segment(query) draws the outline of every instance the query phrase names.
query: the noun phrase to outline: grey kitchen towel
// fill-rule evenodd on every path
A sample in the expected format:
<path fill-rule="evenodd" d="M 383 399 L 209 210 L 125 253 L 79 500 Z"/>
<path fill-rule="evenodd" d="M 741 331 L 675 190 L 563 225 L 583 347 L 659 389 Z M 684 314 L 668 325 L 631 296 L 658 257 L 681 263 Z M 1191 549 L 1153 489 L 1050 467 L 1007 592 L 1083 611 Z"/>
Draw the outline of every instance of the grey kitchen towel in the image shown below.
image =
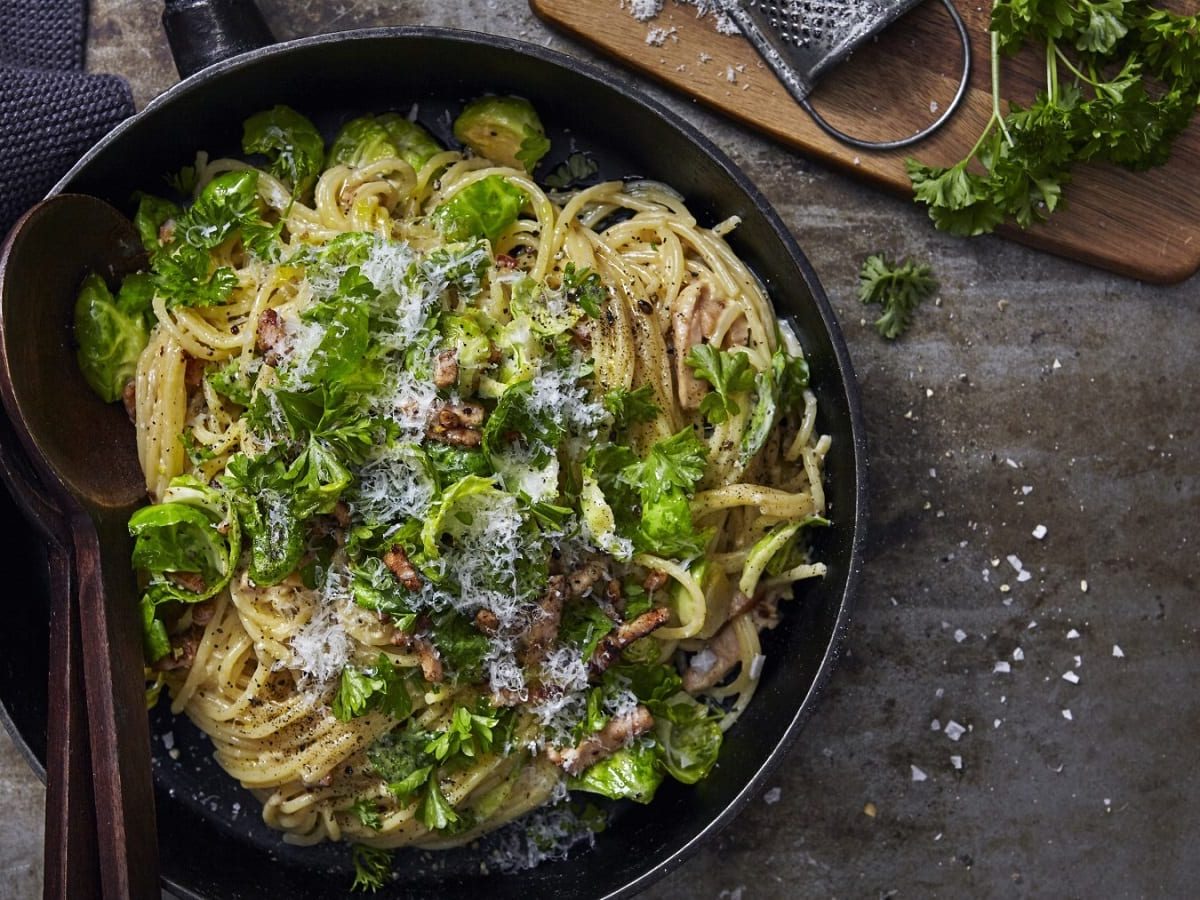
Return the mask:
<path fill-rule="evenodd" d="M 125 80 L 109 75 L 88 75 L 83 72 L 87 14 L 87 0 L 0 0 L 0 236 L 6 233 L 24 211 L 37 202 L 91 145 L 134 111 L 131 92 Z"/>

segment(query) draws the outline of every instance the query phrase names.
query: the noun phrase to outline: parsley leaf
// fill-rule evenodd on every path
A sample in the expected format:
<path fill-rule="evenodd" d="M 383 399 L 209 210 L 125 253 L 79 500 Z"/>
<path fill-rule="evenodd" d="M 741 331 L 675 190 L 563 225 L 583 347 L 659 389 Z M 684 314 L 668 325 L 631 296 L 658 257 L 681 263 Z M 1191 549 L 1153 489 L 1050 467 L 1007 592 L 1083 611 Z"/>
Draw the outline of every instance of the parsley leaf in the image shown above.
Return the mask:
<path fill-rule="evenodd" d="M 893 341 L 909 326 L 913 313 L 920 302 L 930 296 L 937 288 L 937 282 L 932 276 L 930 267 L 907 261 L 902 265 L 893 264 L 886 255 L 876 255 L 868 256 L 864 263 L 859 278 L 859 298 L 862 303 L 881 305 L 884 314 L 874 323 L 881 336 Z"/>
<path fill-rule="evenodd" d="M 609 392 L 603 397 L 603 406 L 614 416 L 614 423 L 617 428 L 627 428 L 637 423 L 652 421 L 659 415 L 660 409 L 654 401 L 653 387 L 648 384 L 632 390 L 619 388 Z"/>
<path fill-rule="evenodd" d="M 602 306 L 606 298 L 606 290 L 598 274 L 587 268 L 577 269 L 573 263 L 567 263 L 562 274 L 562 288 L 568 300 L 576 302 L 591 318 L 600 318 Z"/>
<path fill-rule="evenodd" d="M 372 801 L 365 797 L 361 797 L 356 799 L 349 809 L 359 820 L 365 826 L 377 831 L 381 829 L 382 823 L 378 809 Z"/>
<path fill-rule="evenodd" d="M 584 153 L 576 151 L 570 154 L 564 162 L 559 165 L 543 179 L 543 183 L 548 187 L 559 190 L 566 190 L 582 183 L 599 171 L 599 166 L 591 157 Z"/>
<path fill-rule="evenodd" d="M 473 759 L 491 750 L 495 734 L 494 730 L 500 725 L 501 716 L 484 703 L 476 712 L 464 706 L 456 707 L 447 729 L 430 739 L 425 749 L 440 765 L 457 756 Z"/>
<path fill-rule="evenodd" d="M 352 848 L 352 858 L 356 871 L 355 877 L 351 890 L 377 891 L 382 888 L 391 872 L 391 863 L 392 859 L 390 851 L 355 843 Z"/>
<path fill-rule="evenodd" d="M 699 344 L 691 348 L 685 360 L 686 364 L 694 370 L 697 377 L 707 380 L 714 390 L 705 395 L 700 405 L 700 411 L 712 425 L 724 423 L 730 416 L 740 412 L 740 407 L 732 395 L 747 392 L 753 388 L 755 373 L 747 354 L 739 351 L 727 352 L 707 344 Z"/>
<path fill-rule="evenodd" d="M 376 665 L 369 669 L 358 669 L 347 665 L 342 672 L 339 688 L 334 700 L 332 709 L 335 717 L 342 721 L 348 721 L 372 710 L 379 710 L 397 719 L 406 719 L 412 713 L 412 702 L 403 677 L 385 654 L 381 653 Z"/>

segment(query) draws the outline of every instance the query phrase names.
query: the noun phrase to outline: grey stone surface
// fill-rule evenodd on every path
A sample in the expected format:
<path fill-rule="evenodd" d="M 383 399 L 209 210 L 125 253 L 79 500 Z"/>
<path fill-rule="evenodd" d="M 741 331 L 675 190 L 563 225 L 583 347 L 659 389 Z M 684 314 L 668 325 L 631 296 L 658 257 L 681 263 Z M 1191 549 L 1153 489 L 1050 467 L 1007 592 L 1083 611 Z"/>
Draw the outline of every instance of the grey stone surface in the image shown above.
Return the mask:
<path fill-rule="evenodd" d="M 816 267 L 843 322 L 862 384 L 872 448 L 871 540 L 867 569 L 844 660 L 816 713 L 768 790 L 719 838 L 645 895 L 654 898 L 915 897 L 1189 897 L 1200 879 L 1197 673 L 1197 523 L 1200 519 L 1200 407 L 1195 370 L 1200 329 L 1200 278 L 1169 289 L 1142 285 L 993 239 L 963 241 L 939 235 L 912 205 L 858 185 L 678 98 L 650 88 L 728 150 L 777 206 Z M 280 38 L 378 24 L 438 24 L 506 34 L 587 56 L 589 51 L 543 28 L 520 2 L 274 2 L 260 4 Z M 137 0 L 94 0 L 89 65 L 128 76 L 142 105 L 175 75 L 157 27 L 158 4 Z M 909 335 L 892 346 L 876 337 L 852 293 L 862 257 L 879 250 L 931 260 L 942 282 L 939 303 L 923 306 Z M 42 790 L 7 741 L 0 739 L 0 895 L 29 898 L 38 894 Z M 1030 578 L 1022 583 L 1007 556 L 1017 556 Z M 944 730 L 952 721 L 967 729 L 956 742 Z"/>

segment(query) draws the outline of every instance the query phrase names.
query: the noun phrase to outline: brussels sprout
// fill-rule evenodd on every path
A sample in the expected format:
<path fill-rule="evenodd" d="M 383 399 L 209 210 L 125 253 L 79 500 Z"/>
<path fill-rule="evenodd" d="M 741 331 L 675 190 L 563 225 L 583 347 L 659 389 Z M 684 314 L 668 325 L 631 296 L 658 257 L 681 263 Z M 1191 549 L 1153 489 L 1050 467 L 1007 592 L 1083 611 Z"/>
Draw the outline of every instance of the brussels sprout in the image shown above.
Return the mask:
<path fill-rule="evenodd" d="M 168 220 L 179 217 L 183 212 L 178 205 L 168 200 L 138 191 L 135 197 L 138 201 L 138 208 L 133 220 L 144 248 L 152 255 L 160 249 L 164 242 L 159 238 L 161 226 Z"/>
<path fill-rule="evenodd" d="M 455 350 L 455 360 L 457 364 L 458 376 L 457 384 L 460 391 L 466 394 L 474 392 L 478 384 L 481 372 L 492 364 L 491 357 L 492 345 L 478 320 L 477 316 L 467 314 L 463 315 L 447 314 L 440 319 L 439 327 L 447 345 Z"/>
<path fill-rule="evenodd" d="M 516 220 L 527 199 L 524 191 L 500 175 L 491 175 L 471 184 L 437 207 L 431 217 L 447 241 L 461 241 L 485 236 L 492 242 Z"/>
<path fill-rule="evenodd" d="M 532 104 L 524 98 L 489 96 L 477 99 L 468 104 L 455 122 L 453 129 L 455 137 L 479 155 L 511 167 L 532 171 L 540 160 L 550 150 L 550 141 L 546 138 L 544 128 Z"/>
<path fill-rule="evenodd" d="M 270 161 L 269 171 L 275 176 L 290 181 L 297 193 L 304 193 L 312 184 L 324 165 L 325 145 L 322 136 L 309 119 L 287 106 L 279 105 L 272 109 L 256 114 L 245 121 L 242 144 L 244 153 L 263 153 Z"/>
<path fill-rule="evenodd" d="M 534 331 L 543 336 L 553 337 L 562 334 L 577 324 L 584 314 L 579 304 L 572 303 L 565 293 L 548 290 L 526 275 L 513 285 L 510 306 L 511 314 L 514 320 L 527 315 Z"/>
<path fill-rule="evenodd" d="M 619 750 L 611 756 L 594 764 L 579 776 L 569 780 L 568 788 L 600 794 L 611 799 L 630 799 L 643 804 L 650 803 L 663 778 L 658 758 L 654 749 L 645 745 L 636 745 Z"/>
<path fill-rule="evenodd" d="M 102 279 L 97 274 L 91 274 L 84 280 L 76 303 L 74 317 L 74 334 L 78 344 L 77 361 L 87 383 L 106 403 L 120 400 L 126 383 L 134 377 L 139 355 L 148 342 L 149 334 L 144 319 L 144 310 L 149 306 L 140 281 L 127 292 L 123 289 L 115 299 Z"/>
<path fill-rule="evenodd" d="M 329 162 L 359 168 L 388 157 L 400 157 L 417 171 L 434 155 L 442 150 L 439 144 L 419 125 L 397 114 L 392 113 L 378 116 L 365 116 L 348 122 L 335 138 L 329 154 Z"/>
<path fill-rule="evenodd" d="M 705 707 L 683 692 L 668 702 L 665 713 L 656 715 L 655 728 L 659 758 L 669 774 L 682 783 L 694 784 L 706 777 L 717 760 L 722 743 L 723 735 L 717 720 L 709 715 Z"/>

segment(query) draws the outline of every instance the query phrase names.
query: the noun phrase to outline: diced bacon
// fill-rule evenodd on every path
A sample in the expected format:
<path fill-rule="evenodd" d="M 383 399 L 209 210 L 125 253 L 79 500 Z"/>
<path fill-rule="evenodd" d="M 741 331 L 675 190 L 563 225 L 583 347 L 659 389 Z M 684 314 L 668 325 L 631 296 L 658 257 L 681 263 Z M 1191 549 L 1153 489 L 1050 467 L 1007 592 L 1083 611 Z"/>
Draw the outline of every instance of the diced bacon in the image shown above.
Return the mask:
<path fill-rule="evenodd" d="M 669 609 L 662 607 L 656 607 L 630 621 L 622 623 L 599 642 L 589 663 L 589 671 L 594 676 L 601 674 L 615 662 L 624 648 L 635 641 L 648 635 L 666 623 L 671 614 Z"/>
<path fill-rule="evenodd" d="M 416 591 L 420 590 L 422 583 L 420 576 L 416 569 L 408 559 L 403 547 L 397 544 L 393 546 L 383 554 L 382 559 L 385 565 L 405 588 L 411 591 Z"/>
<path fill-rule="evenodd" d="M 653 716 L 646 707 L 639 705 L 629 713 L 613 717 L 600 731 L 587 737 L 575 747 L 565 750 L 551 747 L 546 750 L 547 758 L 571 775 L 578 775 L 597 762 L 609 756 L 652 728 L 654 724 Z"/>

